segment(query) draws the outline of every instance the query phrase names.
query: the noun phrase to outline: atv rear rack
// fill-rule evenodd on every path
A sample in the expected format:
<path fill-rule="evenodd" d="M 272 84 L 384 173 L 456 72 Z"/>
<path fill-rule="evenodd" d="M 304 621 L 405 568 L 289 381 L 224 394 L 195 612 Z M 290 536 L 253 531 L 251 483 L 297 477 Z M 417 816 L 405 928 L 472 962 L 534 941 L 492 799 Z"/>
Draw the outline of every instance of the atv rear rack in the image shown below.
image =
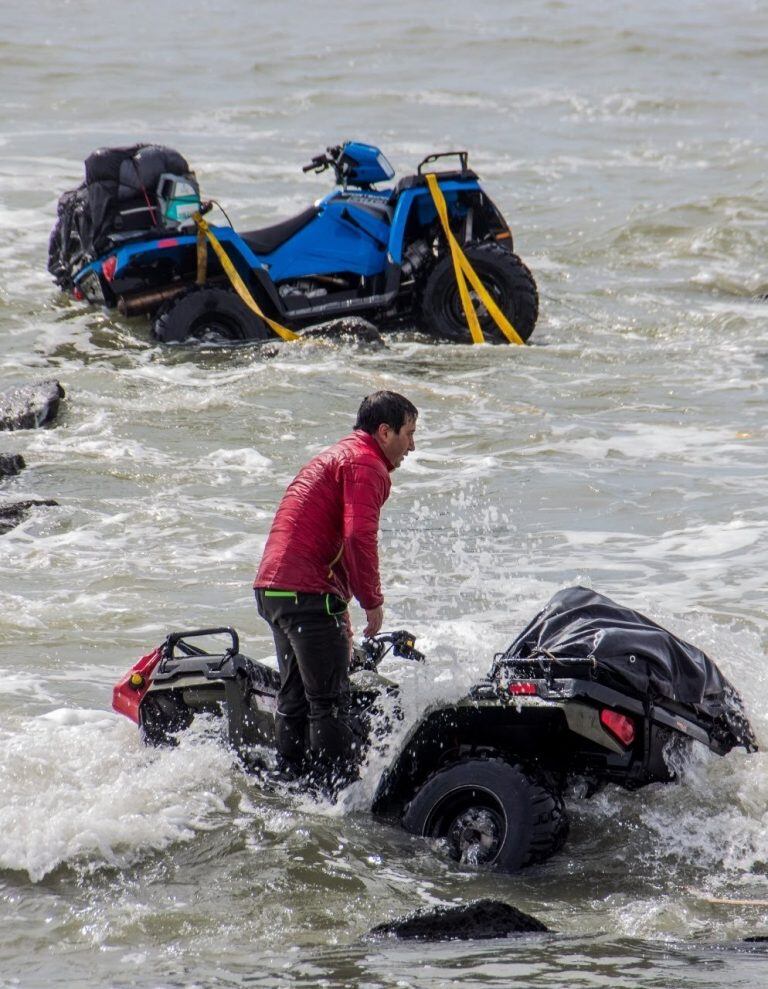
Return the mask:
<path fill-rule="evenodd" d="M 523 658 L 509 656 L 505 653 L 495 654 L 490 676 L 495 677 L 501 668 L 514 672 L 515 676 L 526 677 L 543 676 L 548 680 L 560 676 L 580 677 L 591 678 L 597 668 L 597 661 L 594 656 L 580 657 L 558 657 L 546 652 L 542 652 Z"/>
<path fill-rule="evenodd" d="M 442 158 L 451 157 L 458 157 L 460 162 L 460 174 L 465 174 L 469 171 L 468 166 L 468 152 L 465 150 L 452 151 L 433 153 L 424 158 L 417 167 L 417 173 L 420 177 L 424 174 L 423 169 L 425 166 L 430 165 Z"/>
<path fill-rule="evenodd" d="M 488 681 L 474 686 L 473 693 L 476 699 L 500 697 L 509 703 L 519 703 L 536 698 L 546 702 L 558 702 L 581 699 L 588 700 L 597 706 L 621 710 L 648 720 L 700 742 L 719 754 L 729 751 L 721 743 L 716 725 L 707 719 L 706 724 L 700 717 L 692 718 L 692 712 L 673 701 L 640 699 L 593 680 L 598 665 L 594 657 L 557 657 L 541 655 L 522 658 L 506 658 L 501 654 L 496 657 Z"/>

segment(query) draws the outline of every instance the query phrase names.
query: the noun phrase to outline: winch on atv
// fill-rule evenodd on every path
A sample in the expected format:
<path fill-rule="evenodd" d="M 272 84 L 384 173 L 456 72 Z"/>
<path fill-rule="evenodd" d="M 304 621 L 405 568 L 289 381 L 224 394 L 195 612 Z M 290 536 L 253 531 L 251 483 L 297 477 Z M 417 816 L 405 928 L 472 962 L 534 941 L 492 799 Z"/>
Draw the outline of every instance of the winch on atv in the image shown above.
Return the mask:
<path fill-rule="evenodd" d="M 434 842 L 456 861 L 510 871 L 547 859 L 563 845 L 569 832 L 565 798 L 574 783 L 587 795 L 610 783 L 634 790 L 654 782 L 674 782 L 687 749 L 698 742 L 722 757 L 737 745 L 753 752 L 757 747 L 739 695 L 704 653 L 642 616 L 584 588 L 572 588 L 558 593 L 503 654 L 495 657 L 489 674 L 457 701 L 429 705 L 408 728 L 402 723 L 398 686 L 378 671 L 386 654 L 422 662 L 411 634 L 403 631 L 378 636 L 359 647 L 352 667 L 349 723 L 358 736 L 362 772 L 371 746 L 388 762 L 372 800 L 372 812 Z M 277 670 L 240 654 L 238 635 L 231 627 L 172 633 L 163 644 L 141 659 L 114 688 L 113 707 L 138 723 L 146 742 L 170 744 L 202 714 L 217 715 L 225 726 L 228 741 L 248 769 L 260 765 L 260 751 L 274 749 L 274 718 L 279 681 Z M 229 640 L 225 651 L 207 652 L 198 643 L 219 633 Z"/>
<path fill-rule="evenodd" d="M 287 339 L 320 322 L 356 314 L 382 326 L 412 324 L 436 338 L 470 342 L 469 309 L 478 317 L 481 336 L 491 342 L 528 340 L 538 317 L 538 293 L 529 269 L 514 252 L 511 230 L 469 166 L 467 151 L 427 155 L 415 173 L 386 188 L 379 185 L 393 178 L 394 169 L 377 147 L 350 141 L 313 158 L 303 171 L 334 170 L 338 188 L 288 220 L 240 233 L 230 226 L 208 225 L 201 217 L 212 205 L 201 201 L 197 180 L 178 151 L 154 145 L 98 149 L 87 158 L 83 185 L 62 195 L 49 247 L 49 269 L 60 287 L 91 303 L 117 309 L 125 315 L 149 314 L 155 336 L 166 344 L 216 338 L 234 342 L 267 340 L 277 334 Z M 468 288 L 455 263 L 457 249 L 475 279 Z M 449 165 L 432 180 L 433 166 Z"/>

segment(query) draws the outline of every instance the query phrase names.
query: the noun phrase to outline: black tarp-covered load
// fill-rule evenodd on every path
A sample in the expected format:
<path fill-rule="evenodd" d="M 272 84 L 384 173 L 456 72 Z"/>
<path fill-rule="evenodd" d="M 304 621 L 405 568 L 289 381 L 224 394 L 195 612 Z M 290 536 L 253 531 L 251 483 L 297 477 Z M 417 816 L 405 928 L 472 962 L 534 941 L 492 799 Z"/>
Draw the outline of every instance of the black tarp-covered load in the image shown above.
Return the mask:
<path fill-rule="evenodd" d="M 504 655 L 503 659 L 547 658 L 555 660 L 569 658 L 593 659 L 594 663 L 592 678 L 600 683 L 654 704 L 672 707 L 676 704 L 686 707 L 699 719 L 711 725 L 719 740 L 727 749 L 737 745 L 756 749 L 755 740 L 738 693 L 710 659 L 698 648 L 678 638 L 640 613 L 619 605 L 603 595 L 582 587 L 572 587 L 558 592 L 520 634 Z"/>
<path fill-rule="evenodd" d="M 157 196 L 159 178 L 166 174 L 177 176 L 188 182 L 199 192 L 196 179 L 182 155 L 170 148 L 152 144 L 138 144 L 129 147 L 96 149 L 85 161 L 85 180 L 78 188 L 64 193 L 59 199 L 57 222 L 50 237 L 48 269 L 61 288 L 72 288 L 72 276 L 84 265 L 110 250 L 114 243 L 154 233 L 161 236 L 167 228 Z"/>

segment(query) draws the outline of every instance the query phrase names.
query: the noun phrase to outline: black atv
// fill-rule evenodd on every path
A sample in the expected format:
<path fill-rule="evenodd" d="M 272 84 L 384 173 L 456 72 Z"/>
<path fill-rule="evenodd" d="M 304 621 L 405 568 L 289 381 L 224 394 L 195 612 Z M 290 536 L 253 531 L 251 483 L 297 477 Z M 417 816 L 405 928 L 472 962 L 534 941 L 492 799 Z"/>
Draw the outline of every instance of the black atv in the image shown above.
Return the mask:
<path fill-rule="evenodd" d="M 574 781 L 587 796 L 609 782 L 632 790 L 654 782 L 673 782 L 686 750 L 696 741 L 722 756 L 738 745 L 754 752 L 758 748 L 739 695 L 704 653 L 642 616 L 582 587 L 559 592 L 504 653 L 495 656 L 490 673 L 457 702 L 428 708 L 406 734 L 377 787 L 371 810 L 378 816 L 398 822 L 409 832 L 443 841 L 450 855 L 460 862 L 510 871 L 545 860 L 563 846 L 569 830 L 563 795 Z M 225 716 L 229 742 L 247 765 L 254 766 L 274 743 L 274 717 L 279 680 L 277 672 L 240 654 L 237 633 L 229 628 L 174 633 L 159 647 L 139 661 L 114 689 L 114 708 L 137 721 L 147 742 L 162 745 L 190 726 L 196 714 L 205 712 Z M 350 723 L 359 736 L 361 764 L 369 746 L 382 744 L 399 713 L 397 686 L 377 673 L 380 660 L 387 654 L 423 661 L 409 632 L 397 632 L 367 640 L 355 652 Z M 230 636 L 229 648 L 212 654 L 192 640 L 220 633 Z"/>

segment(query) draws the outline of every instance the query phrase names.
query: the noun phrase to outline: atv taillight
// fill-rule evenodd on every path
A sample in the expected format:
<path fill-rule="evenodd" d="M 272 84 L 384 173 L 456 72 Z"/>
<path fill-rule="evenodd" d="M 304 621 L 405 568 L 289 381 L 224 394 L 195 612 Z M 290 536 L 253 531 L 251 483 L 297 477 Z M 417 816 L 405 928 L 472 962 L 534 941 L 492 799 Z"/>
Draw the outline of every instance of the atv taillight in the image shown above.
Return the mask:
<path fill-rule="evenodd" d="M 101 265 L 102 275 L 108 282 L 112 282 L 114 279 L 117 266 L 117 259 L 116 255 L 110 255 Z"/>
<path fill-rule="evenodd" d="M 538 687 L 536 683 L 531 681 L 517 681 L 509 683 L 508 687 L 508 691 L 510 695 L 517 696 L 525 695 L 524 696 L 536 695 L 538 692 Z"/>
<path fill-rule="evenodd" d="M 77 286 L 75 286 L 72 291 L 73 298 L 78 301 L 82 301 L 85 297 L 81 289 Z"/>
<path fill-rule="evenodd" d="M 625 746 L 629 746 L 635 739 L 636 730 L 634 720 L 630 717 L 610 709 L 602 709 L 600 713 L 600 721 L 604 728 L 618 741 Z"/>

